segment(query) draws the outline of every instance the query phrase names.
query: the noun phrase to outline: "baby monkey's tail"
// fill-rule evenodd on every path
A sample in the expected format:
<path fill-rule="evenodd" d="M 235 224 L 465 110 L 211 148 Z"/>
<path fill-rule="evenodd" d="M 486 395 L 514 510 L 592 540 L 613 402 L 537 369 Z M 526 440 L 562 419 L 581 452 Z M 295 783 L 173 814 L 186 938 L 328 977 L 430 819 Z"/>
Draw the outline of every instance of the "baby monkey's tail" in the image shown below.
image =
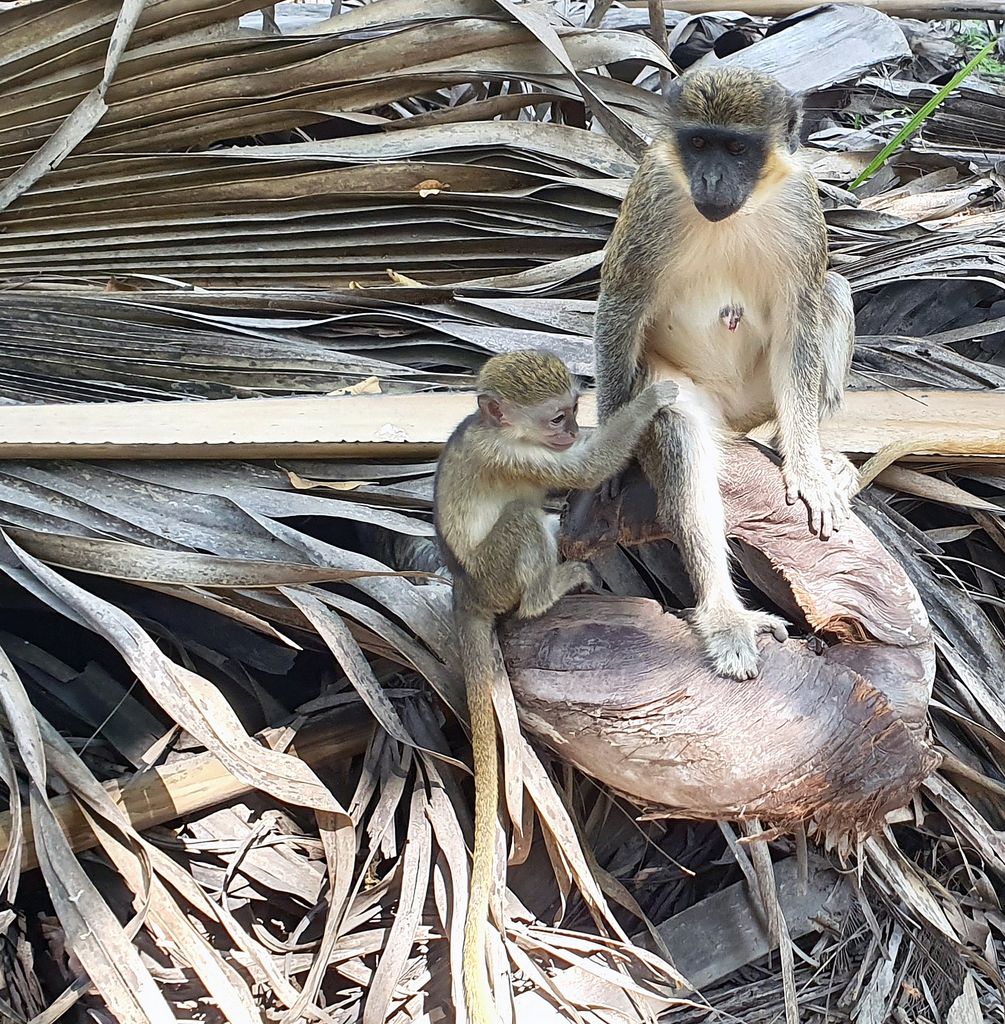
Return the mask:
<path fill-rule="evenodd" d="M 505 670 L 496 653 L 493 617 L 479 610 L 459 608 L 456 617 L 457 635 L 464 674 L 471 729 L 475 783 L 474 845 L 470 894 L 463 940 L 463 985 L 469 1024 L 497 1024 L 498 1017 L 487 972 L 486 930 L 495 864 L 495 833 L 499 799 L 499 771 L 496 723 L 492 697 L 495 674 Z"/>

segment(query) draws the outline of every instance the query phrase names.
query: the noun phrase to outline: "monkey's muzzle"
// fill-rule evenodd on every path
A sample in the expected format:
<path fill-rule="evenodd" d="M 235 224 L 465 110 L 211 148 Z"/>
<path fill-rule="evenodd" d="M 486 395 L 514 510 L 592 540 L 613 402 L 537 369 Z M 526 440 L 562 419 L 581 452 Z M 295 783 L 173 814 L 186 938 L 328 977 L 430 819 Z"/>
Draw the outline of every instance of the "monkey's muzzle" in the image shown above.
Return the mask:
<path fill-rule="evenodd" d="M 711 222 L 719 222 L 736 213 L 740 208 L 743 202 L 724 201 L 695 201 L 695 207 L 702 217 Z"/>

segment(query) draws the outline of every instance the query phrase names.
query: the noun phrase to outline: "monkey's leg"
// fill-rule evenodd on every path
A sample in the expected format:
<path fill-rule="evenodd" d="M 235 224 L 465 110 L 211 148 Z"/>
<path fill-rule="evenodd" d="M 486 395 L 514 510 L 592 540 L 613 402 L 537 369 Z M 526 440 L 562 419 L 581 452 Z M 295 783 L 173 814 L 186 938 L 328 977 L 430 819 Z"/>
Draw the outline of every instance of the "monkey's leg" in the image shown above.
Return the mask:
<path fill-rule="evenodd" d="M 725 528 L 725 517 L 718 479 L 720 441 L 716 423 L 694 390 L 691 401 L 684 400 L 687 393 L 683 387 L 678 407 L 659 411 L 640 450 L 641 465 L 657 494 L 659 514 L 674 533 L 695 592 L 696 604 L 690 620 L 716 670 L 722 675 L 743 679 L 754 678 L 758 670 L 757 633 L 770 633 L 781 642 L 788 636 L 786 624 L 778 617 L 743 607 L 731 578 Z"/>
<path fill-rule="evenodd" d="M 557 562 L 557 538 L 551 522 L 537 514 L 533 528 L 528 520 L 521 523 L 520 550 L 516 557 L 518 576 L 523 586 L 523 593 L 516 612 L 517 618 L 533 618 L 544 614 L 563 596 L 579 586 L 593 583 L 587 564 L 580 561 Z"/>
<path fill-rule="evenodd" d="M 592 583 L 592 576 L 584 562 L 558 563 L 556 535 L 539 507 L 517 499 L 506 506 L 487 537 L 480 544 L 466 567 L 484 600 L 491 594 L 493 611 L 502 615 L 516 607 L 518 617 L 529 618 L 543 614 L 562 596 L 578 586 Z"/>
<path fill-rule="evenodd" d="M 483 604 L 498 616 L 509 612 L 518 604 L 529 582 L 536 576 L 538 569 L 527 556 L 525 550 L 527 537 L 537 538 L 543 535 L 540 509 L 522 500 L 514 500 L 506 505 L 490 531 L 471 555 L 465 568 L 475 586 Z M 557 561 L 557 548 L 549 559 L 549 564 Z M 535 549 L 540 550 L 541 545 L 539 541 Z"/>

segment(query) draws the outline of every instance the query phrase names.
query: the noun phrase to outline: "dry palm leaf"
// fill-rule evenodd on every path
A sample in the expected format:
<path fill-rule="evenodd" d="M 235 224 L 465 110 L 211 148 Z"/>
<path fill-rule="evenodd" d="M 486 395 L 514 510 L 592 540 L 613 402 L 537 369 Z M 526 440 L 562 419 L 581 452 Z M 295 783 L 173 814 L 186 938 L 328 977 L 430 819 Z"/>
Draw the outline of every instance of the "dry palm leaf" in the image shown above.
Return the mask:
<path fill-rule="evenodd" d="M 436 566 L 428 545 L 429 467 L 356 461 L 349 465 L 4 463 L 0 469 L 0 523 L 9 536 L 0 584 L 4 648 L 20 682 L 3 775 L 13 805 L 28 807 L 48 858 L 47 954 L 34 956 L 55 1016 L 79 998 L 89 1013 L 131 1019 L 153 983 L 152 1015 L 333 1021 L 451 1019 L 466 883 L 470 820 L 463 710 L 441 585 L 375 572 Z M 135 9 L 89 0 L 45 0 L 0 13 L 0 187 L 18 195 L 0 213 L 0 401 L 30 403 L 329 394 L 376 377 L 384 394 L 466 386 L 487 354 L 533 343 L 557 349 L 588 376 L 597 270 L 635 160 L 623 147 L 651 131 L 661 108 L 652 86 L 669 61 L 623 12 L 584 28 L 585 5 L 456 0 L 384 0 L 343 9 L 292 37 L 235 28 L 254 3 L 147 0 L 121 48 Z M 932 724 L 947 766 L 862 854 L 861 888 L 826 935 L 803 923 L 792 971 L 804 1018 L 933 1019 L 999 1007 L 989 980 L 1002 953 L 1000 799 L 1005 758 L 1002 477 L 931 460 L 944 485 L 869 491 L 858 510 L 923 595 L 938 652 Z M 586 1020 L 598 989 L 565 990 L 553 969 L 564 964 L 640 1001 L 678 976 L 654 954 L 630 947 L 638 909 L 662 929 L 745 877 L 718 830 L 698 821 L 651 821 L 525 743 L 507 706 L 508 809 L 519 818 L 495 963 L 563 1015 Z M 872 334 L 926 334 L 936 315 L 943 340 L 873 337 L 859 347 L 856 384 L 982 389 L 1002 386 L 1001 368 L 968 359 L 953 331 L 974 332 L 1001 284 L 999 217 L 927 221 L 896 196 L 889 209 L 830 209 L 832 255 L 867 307 L 909 287 L 932 319 L 910 330 L 873 321 Z M 243 779 L 241 796 L 137 836 L 99 784 L 209 749 Z M 875 12 L 822 9 L 734 55 L 740 62 L 784 56 L 793 75 L 837 81 L 836 63 L 789 59 L 795 42 L 846 39 L 845 70 L 902 53 L 899 27 Z M 339 767 L 309 767 L 279 738 L 266 749 L 253 734 L 284 722 L 287 740 L 319 713 L 363 713 L 359 692 L 380 721 L 363 755 Z M 744 966 L 771 948 L 767 936 L 752 957 L 707 963 L 702 986 L 716 1010 L 754 1023 L 784 1008 L 776 972 Z M 596 565 L 617 596 L 687 600 L 670 546 L 658 541 L 596 554 Z M 669 20 L 672 53 L 700 56 L 729 29 L 744 47 L 768 26 L 739 16 Z M 99 846 L 75 859 L 45 806 L 61 790 L 86 805 Z M 26 906 L 29 938 L 36 942 L 44 894 L 10 857 L 2 862 L 5 925 Z M 814 662 L 824 672 L 847 653 L 880 690 L 881 652 L 896 665 L 906 649 L 883 636 L 865 647 L 840 643 Z M 61 142 L 98 102 L 109 108 L 67 156 Z M 32 159 L 47 144 L 62 161 L 37 179 Z M 958 286 L 954 303 L 931 302 L 931 279 Z M 350 492 L 295 485 L 300 481 L 360 484 Z M 720 934 L 738 932 L 737 916 L 712 918 Z M 773 836 L 772 855 L 792 853 L 785 837 Z M 984 185 L 962 212 L 988 202 Z M 698 1003 L 677 1018 L 708 1016 Z"/>

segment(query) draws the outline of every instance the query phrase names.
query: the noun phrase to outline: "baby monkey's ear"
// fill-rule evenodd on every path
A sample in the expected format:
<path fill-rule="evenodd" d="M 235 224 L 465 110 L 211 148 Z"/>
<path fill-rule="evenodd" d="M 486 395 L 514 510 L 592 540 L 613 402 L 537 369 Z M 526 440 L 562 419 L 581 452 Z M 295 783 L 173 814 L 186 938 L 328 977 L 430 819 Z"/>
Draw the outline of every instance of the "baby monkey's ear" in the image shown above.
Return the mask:
<path fill-rule="evenodd" d="M 478 394 L 478 405 L 483 421 L 494 426 L 500 427 L 508 423 L 502 404 L 498 397 L 491 393 Z"/>

